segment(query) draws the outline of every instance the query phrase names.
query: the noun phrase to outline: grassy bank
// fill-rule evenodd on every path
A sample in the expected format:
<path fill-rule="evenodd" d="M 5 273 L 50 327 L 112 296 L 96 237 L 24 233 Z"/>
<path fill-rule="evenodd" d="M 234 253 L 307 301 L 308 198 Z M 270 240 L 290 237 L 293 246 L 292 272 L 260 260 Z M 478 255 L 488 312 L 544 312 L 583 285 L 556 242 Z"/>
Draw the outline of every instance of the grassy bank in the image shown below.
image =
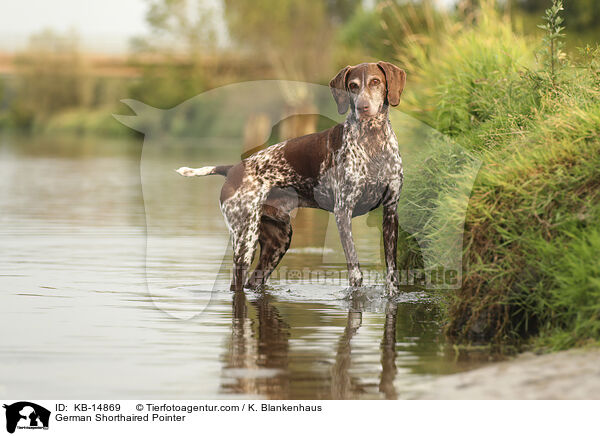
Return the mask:
<path fill-rule="evenodd" d="M 600 241 L 600 52 L 589 49 L 583 53 L 576 64 L 557 51 L 550 53 L 548 41 L 534 41 L 518 35 L 508 17 L 499 15 L 489 5 L 483 7 L 473 24 L 449 30 L 449 37 L 436 45 L 416 44 L 410 48 L 404 61 L 411 72 L 416 91 L 406 99 L 415 114 L 483 161 L 470 196 L 449 194 L 444 181 L 450 179 L 461 183 L 460 168 L 448 168 L 444 148 L 430 159 L 437 182 L 424 179 L 422 189 L 429 189 L 432 183 L 441 188 L 430 209 L 420 212 L 432 216 L 424 230 L 431 240 L 423 255 L 434 257 L 450 249 L 439 230 L 449 223 L 458 223 L 466 207 L 467 211 L 463 244 L 463 285 L 452 297 L 447 312 L 446 334 L 458 343 L 535 344 L 558 349 L 598 342 L 600 338 L 600 263 L 597 257 Z M 555 73 L 549 68 L 554 55 Z"/>

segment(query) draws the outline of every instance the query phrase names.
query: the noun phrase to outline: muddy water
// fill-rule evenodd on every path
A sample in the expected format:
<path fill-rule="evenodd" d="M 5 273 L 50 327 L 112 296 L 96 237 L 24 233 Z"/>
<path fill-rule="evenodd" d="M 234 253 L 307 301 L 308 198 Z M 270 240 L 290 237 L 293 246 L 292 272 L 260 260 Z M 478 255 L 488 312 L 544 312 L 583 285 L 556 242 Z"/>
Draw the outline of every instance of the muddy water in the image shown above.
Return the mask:
<path fill-rule="evenodd" d="M 141 141 L 22 138 L 5 136 L 0 139 L 0 332 L 0 396 L 15 398 L 256 398 L 283 399 L 405 398 L 413 396 L 412 387 L 440 374 L 452 373 L 475 365 L 474 361 L 458 359 L 443 343 L 439 323 L 440 311 L 435 295 L 412 289 L 391 302 L 382 297 L 380 286 L 367 286 L 360 295 L 348 296 L 341 283 L 273 280 L 268 291 L 233 295 L 227 288 L 229 251 L 218 248 L 228 236 L 216 204 L 221 178 L 196 179 L 192 193 L 186 188 L 169 190 L 150 219 L 147 207 L 157 198 L 148 198 L 145 209 L 140 173 Z M 295 232 L 291 248 L 281 267 L 285 270 L 321 270 L 343 273 L 343 258 L 331 237 L 328 214 L 303 210 L 294 219 Z M 355 223 L 355 233 L 359 252 L 366 265 L 378 263 L 381 247 L 373 215 Z M 151 245 L 146 225 L 159 219 L 161 232 L 153 232 Z M 182 160 L 173 158 L 173 167 Z"/>

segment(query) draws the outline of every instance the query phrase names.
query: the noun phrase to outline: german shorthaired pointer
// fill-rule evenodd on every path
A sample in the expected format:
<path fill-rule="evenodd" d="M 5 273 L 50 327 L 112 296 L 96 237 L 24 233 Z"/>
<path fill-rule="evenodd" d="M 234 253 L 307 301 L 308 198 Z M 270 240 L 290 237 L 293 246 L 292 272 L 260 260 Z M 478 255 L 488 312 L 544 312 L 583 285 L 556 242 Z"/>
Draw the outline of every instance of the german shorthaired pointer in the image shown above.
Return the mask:
<path fill-rule="evenodd" d="M 262 286 L 289 248 L 292 235 L 289 213 L 298 206 L 323 209 L 334 213 L 347 263 L 350 287 L 362 286 L 362 275 L 352 235 L 351 219 L 383 205 L 383 237 L 387 271 L 386 288 L 390 295 L 396 292 L 399 282 L 397 267 L 397 247 L 398 225 L 397 206 L 403 182 L 402 160 L 399 154 L 397 140 L 388 117 L 389 106 L 398 106 L 407 76 L 403 70 L 387 62 L 377 62 L 344 67 L 329 83 L 340 114 L 350 111 L 344 123 L 323 131 L 288 140 L 271 146 L 254 154 L 235 165 L 206 167 L 195 169 L 183 167 L 176 171 L 184 176 L 201 176 L 217 174 L 227 176 L 220 195 L 221 209 L 232 237 L 234 268 L 231 289 L 238 291 L 245 287 L 254 288 Z M 258 243 L 261 249 L 258 265 L 246 281 L 247 275 Z"/>

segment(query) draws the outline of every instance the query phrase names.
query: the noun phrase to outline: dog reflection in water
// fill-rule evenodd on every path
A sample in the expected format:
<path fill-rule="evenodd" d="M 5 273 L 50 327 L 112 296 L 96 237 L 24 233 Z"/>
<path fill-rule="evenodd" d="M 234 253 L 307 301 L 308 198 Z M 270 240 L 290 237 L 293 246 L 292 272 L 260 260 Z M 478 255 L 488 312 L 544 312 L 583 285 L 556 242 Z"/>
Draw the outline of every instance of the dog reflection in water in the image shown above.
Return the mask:
<path fill-rule="evenodd" d="M 311 312 L 300 306 L 301 314 L 294 314 L 298 309 L 296 303 L 279 303 L 267 292 L 260 292 L 255 299 L 249 300 L 243 291 L 233 292 L 232 309 L 232 336 L 224 362 L 221 388 L 227 393 L 261 396 L 270 399 L 306 398 L 311 399 L 345 399 L 358 398 L 368 393 L 358 376 L 351 374 L 351 341 L 362 325 L 362 312 L 359 304 L 354 303 L 349 310 L 344 330 L 338 341 L 333 362 L 323 349 L 322 359 L 313 355 L 319 350 L 312 346 L 309 353 L 303 356 L 301 347 L 294 352 L 290 350 L 291 327 L 283 318 L 278 308 L 284 309 L 291 319 L 312 321 Z M 387 399 L 398 398 L 393 383 L 397 372 L 395 359 L 397 304 L 387 302 L 383 336 L 381 343 L 381 360 L 382 368 L 378 390 Z M 295 333 L 310 332 L 313 329 L 298 329 L 303 325 L 295 325 Z"/>

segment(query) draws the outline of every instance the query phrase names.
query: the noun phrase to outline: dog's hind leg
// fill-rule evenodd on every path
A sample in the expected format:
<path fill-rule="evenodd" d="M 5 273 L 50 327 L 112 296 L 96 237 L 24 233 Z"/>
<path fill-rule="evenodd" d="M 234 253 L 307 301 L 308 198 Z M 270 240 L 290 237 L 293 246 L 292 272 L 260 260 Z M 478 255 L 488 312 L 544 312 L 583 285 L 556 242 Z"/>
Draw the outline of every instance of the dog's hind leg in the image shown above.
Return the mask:
<path fill-rule="evenodd" d="M 236 202 L 233 204 L 222 204 L 222 210 L 232 237 L 233 251 L 233 275 L 231 285 L 231 291 L 241 291 L 246 280 L 247 274 L 253 260 L 259 238 L 260 220 L 260 203 L 256 202 L 248 203 Z"/>
<path fill-rule="evenodd" d="M 246 285 L 248 287 L 254 289 L 263 285 L 284 256 L 288 249 L 291 241 L 292 233 L 292 228 L 288 215 L 285 220 L 277 220 L 267 215 L 262 215 L 260 226 L 259 242 L 261 250 L 259 260 L 255 269 L 251 275 Z"/>
<path fill-rule="evenodd" d="M 289 245 L 291 234 L 289 212 L 298 202 L 290 202 L 290 195 L 277 191 L 272 194 L 272 187 L 266 183 L 256 185 L 244 185 L 244 189 L 239 189 L 230 197 L 221 202 L 221 208 L 232 237 L 233 247 L 233 260 L 234 266 L 231 290 L 236 291 L 241 291 L 246 283 L 249 287 L 255 283 L 263 283 L 284 255 Z M 259 240 L 261 244 L 261 257 L 256 271 L 263 271 L 264 279 L 258 279 L 259 273 L 253 275 L 251 280 L 246 280 Z M 227 181 L 223 188 L 226 192 Z"/>
<path fill-rule="evenodd" d="M 249 231 L 240 234 L 234 239 L 233 256 L 233 275 L 230 289 L 233 291 L 243 291 L 243 285 L 245 281 L 255 253 L 258 240 L 258 231 Z"/>

